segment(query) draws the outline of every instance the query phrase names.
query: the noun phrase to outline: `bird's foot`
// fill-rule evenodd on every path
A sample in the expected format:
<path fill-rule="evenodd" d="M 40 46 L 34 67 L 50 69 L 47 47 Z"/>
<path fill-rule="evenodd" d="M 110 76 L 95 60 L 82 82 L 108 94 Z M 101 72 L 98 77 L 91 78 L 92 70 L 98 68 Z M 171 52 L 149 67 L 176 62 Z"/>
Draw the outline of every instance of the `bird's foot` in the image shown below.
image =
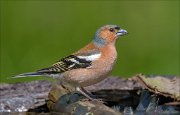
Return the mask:
<path fill-rule="evenodd" d="M 103 104 L 106 103 L 102 100 L 104 99 L 99 99 L 101 98 L 97 99 L 93 99 L 92 101 Z"/>
<path fill-rule="evenodd" d="M 90 98 L 84 98 L 86 99 L 82 99 L 82 101 L 90 101 L 99 103 L 103 104 L 106 103 L 102 100 L 104 99 L 96 99 L 92 98 L 88 99 Z"/>

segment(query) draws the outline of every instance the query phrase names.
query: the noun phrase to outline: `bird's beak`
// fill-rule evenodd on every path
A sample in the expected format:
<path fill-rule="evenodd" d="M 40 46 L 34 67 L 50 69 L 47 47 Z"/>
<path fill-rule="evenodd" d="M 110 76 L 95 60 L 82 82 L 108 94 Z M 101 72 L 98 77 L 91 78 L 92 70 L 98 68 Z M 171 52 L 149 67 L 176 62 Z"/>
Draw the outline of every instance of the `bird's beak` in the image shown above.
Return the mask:
<path fill-rule="evenodd" d="M 122 36 L 128 34 L 128 32 L 126 30 L 122 29 L 120 29 L 117 33 L 116 32 L 117 36 Z"/>

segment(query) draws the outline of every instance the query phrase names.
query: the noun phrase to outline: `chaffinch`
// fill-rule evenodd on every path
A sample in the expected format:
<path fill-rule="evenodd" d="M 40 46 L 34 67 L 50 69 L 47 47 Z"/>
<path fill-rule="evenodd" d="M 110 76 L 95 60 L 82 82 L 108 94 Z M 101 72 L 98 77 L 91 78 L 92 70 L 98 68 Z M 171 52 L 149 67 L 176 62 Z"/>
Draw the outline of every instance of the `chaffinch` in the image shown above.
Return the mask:
<path fill-rule="evenodd" d="M 47 76 L 59 79 L 61 78 L 66 82 L 76 87 L 76 90 L 80 92 L 85 96 L 90 99 L 93 100 L 87 93 L 83 88 L 83 87 L 98 83 L 99 82 L 106 78 L 109 73 L 111 72 L 116 61 L 117 55 L 117 53 L 115 45 L 116 42 L 119 37 L 124 35 L 127 34 L 127 31 L 123 29 L 116 25 L 106 25 L 97 30 L 95 34 L 94 38 L 91 43 L 90 43 L 78 51 L 68 56 L 63 58 L 59 61 L 51 66 L 47 68 L 42 69 L 35 72 L 26 73 L 20 74 L 11 78 L 15 78 L 29 76 Z"/>

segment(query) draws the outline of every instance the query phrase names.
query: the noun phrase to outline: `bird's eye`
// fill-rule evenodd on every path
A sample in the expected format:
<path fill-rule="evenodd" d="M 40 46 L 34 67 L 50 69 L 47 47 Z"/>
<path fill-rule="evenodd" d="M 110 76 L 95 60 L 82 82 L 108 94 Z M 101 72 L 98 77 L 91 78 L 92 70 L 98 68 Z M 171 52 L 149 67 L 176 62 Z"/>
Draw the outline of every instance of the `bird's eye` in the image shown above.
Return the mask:
<path fill-rule="evenodd" d="M 110 32 L 114 32 L 114 29 L 112 28 L 109 29 Z"/>

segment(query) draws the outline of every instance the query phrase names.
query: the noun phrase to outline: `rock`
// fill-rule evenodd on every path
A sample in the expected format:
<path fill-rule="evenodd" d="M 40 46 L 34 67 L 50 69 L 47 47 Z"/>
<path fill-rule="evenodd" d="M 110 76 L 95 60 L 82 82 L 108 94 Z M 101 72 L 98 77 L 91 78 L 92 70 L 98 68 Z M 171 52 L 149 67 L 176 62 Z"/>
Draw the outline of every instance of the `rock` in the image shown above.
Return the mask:
<path fill-rule="evenodd" d="M 120 115 L 122 114 L 118 111 L 116 111 L 107 106 L 102 103 L 95 101 L 91 101 L 87 99 L 83 96 L 77 92 L 71 90 L 75 88 L 68 86 L 70 85 L 59 84 L 52 86 L 52 89 L 49 94 L 49 100 L 47 104 L 50 111 L 63 113 L 64 114 L 69 114 L 78 115 L 82 114 L 83 115 L 87 114 L 98 115 L 104 114 L 105 115 Z"/>
<path fill-rule="evenodd" d="M 62 113 L 67 114 L 108 114 L 117 115 L 123 112 L 132 114 L 139 109 L 138 113 L 144 111 L 144 113 L 159 110 L 159 113 L 179 113 L 180 109 L 178 108 L 179 102 L 179 93 L 178 86 L 179 78 L 174 77 L 170 77 L 166 78 L 162 76 L 147 77 L 141 74 L 139 74 L 132 78 L 125 79 L 118 77 L 110 77 L 102 81 L 97 84 L 90 86 L 84 88 L 89 91 L 97 98 L 102 99 L 104 103 L 100 103 L 96 101 L 91 101 L 87 99 L 79 93 L 75 91 L 75 89 L 67 84 L 58 83 L 54 83 L 47 81 L 36 81 L 20 83 L 12 84 L 0 84 L 0 113 L 3 114 L 19 113 L 22 114 L 26 113 L 31 114 L 58 114 Z M 146 94 L 142 93 L 145 91 L 142 89 L 148 89 Z M 155 99 L 150 97 L 155 96 Z M 141 98 L 139 97 L 141 93 Z"/>

